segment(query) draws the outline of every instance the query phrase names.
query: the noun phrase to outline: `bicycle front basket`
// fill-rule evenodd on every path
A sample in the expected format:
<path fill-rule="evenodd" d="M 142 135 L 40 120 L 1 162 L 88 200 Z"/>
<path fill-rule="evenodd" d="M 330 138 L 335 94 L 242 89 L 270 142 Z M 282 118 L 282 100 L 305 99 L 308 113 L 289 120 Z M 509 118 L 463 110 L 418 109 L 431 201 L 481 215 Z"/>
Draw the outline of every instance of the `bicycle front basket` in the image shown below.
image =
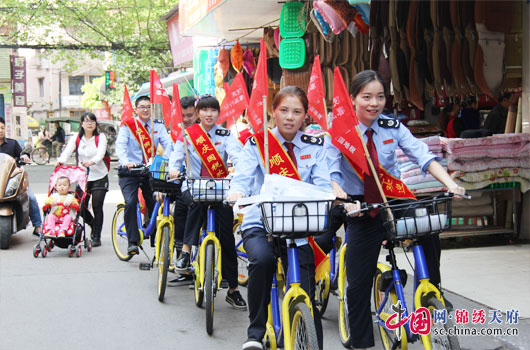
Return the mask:
<path fill-rule="evenodd" d="M 332 201 L 330 200 L 315 200 L 313 201 L 286 201 L 264 202 L 259 204 L 261 210 L 262 220 L 265 227 L 266 231 L 276 237 L 284 238 L 300 238 L 322 234 L 328 228 L 328 219 Z"/>
<path fill-rule="evenodd" d="M 169 173 L 165 171 L 150 171 L 151 175 L 149 178 L 150 184 L 154 192 L 161 192 L 170 195 L 181 195 L 181 189 L 182 183 L 168 182 L 169 177 Z"/>
<path fill-rule="evenodd" d="M 230 187 L 230 179 L 225 178 L 221 179 L 209 178 L 189 178 L 188 181 L 188 188 L 189 188 L 194 202 L 207 203 L 217 202 L 221 202 L 225 199 L 226 194 Z"/>
<path fill-rule="evenodd" d="M 387 206 L 392 212 L 394 218 L 390 219 L 387 210 L 381 209 L 383 216 L 385 229 L 392 239 L 399 240 L 413 239 L 427 235 L 440 233 L 449 227 L 451 211 L 450 209 L 451 197 L 433 197 L 428 199 L 424 199 L 414 202 L 392 205 Z"/>

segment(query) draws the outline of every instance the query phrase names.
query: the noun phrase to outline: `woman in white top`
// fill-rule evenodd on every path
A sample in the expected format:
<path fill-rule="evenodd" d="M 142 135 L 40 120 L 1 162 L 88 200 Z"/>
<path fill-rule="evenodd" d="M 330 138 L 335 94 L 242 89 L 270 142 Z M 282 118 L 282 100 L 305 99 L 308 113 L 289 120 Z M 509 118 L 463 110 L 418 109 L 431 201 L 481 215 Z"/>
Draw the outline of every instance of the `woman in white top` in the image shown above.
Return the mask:
<path fill-rule="evenodd" d="M 105 135 L 98 132 L 97 118 L 92 112 L 84 112 L 81 117 L 81 126 L 77 137 L 71 137 L 66 147 L 58 159 L 56 165 L 57 166 L 64 164 L 74 151 L 77 151 L 77 165 L 87 168 L 88 172 L 88 178 L 87 191 L 92 197 L 93 217 L 87 208 L 88 198 L 82 207 L 81 213 L 86 222 L 92 229 L 91 237 L 93 242 L 93 247 L 101 246 L 101 234 L 103 222 L 103 206 L 105 197 L 109 187 L 108 172 L 107 166 L 103 160 L 107 149 L 107 139 Z"/>

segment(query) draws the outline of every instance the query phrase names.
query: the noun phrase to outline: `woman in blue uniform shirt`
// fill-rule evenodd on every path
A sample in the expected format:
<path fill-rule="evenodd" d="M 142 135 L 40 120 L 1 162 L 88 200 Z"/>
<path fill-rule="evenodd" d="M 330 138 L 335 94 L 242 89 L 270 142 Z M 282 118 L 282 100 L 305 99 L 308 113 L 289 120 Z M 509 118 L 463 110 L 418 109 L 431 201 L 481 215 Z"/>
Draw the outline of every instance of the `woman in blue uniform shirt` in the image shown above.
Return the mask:
<path fill-rule="evenodd" d="M 302 181 L 314 184 L 332 193 L 330 174 L 323 145 L 323 139 L 305 135 L 299 130 L 307 116 L 308 102 L 307 97 L 301 89 L 293 86 L 289 86 L 282 89 L 275 95 L 272 106 L 276 127 L 270 131 L 290 157 L 296 167 Z M 253 208 L 245 214 L 242 225 L 244 247 L 249 257 L 249 271 L 248 300 L 250 324 L 247 331 L 248 338 L 241 349 L 262 349 L 262 340 L 266 331 L 267 309 L 270 299 L 270 293 L 275 264 L 274 244 L 268 241 L 258 208 Z M 227 200 L 234 201 L 242 197 L 257 194 L 263 184 L 265 172 L 264 164 L 254 138 L 250 138 L 246 143 L 238 162 Z M 302 287 L 313 301 L 315 289 L 315 269 L 313 252 L 306 240 L 299 240 L 297 244 L 299 252 Z M 322 329 L 317 309 L 313 308 L 320 346 L 322 349 Z"/>
<path fill-rule="evenodd" d="M 449 192 L 464 194 L 465 189 L 457 185 L 437 161 L 437 157 L 430 153 L 426 144 L 416 139 L 405 126 L 395 120 L 381 116 L 386 100 L 383 80 L 377 72 L 369 70 L 357 73 L 351 84 L 350 92 L 359 122 L 359 127 L 368 146 L 370 136 L 377 152 L 377 160 L 388 173 L 398 178 L 400 174 L 396 162 L 396 147 L 400 147 L 410 160 L 418 164 L 424 173 L 428 171 L 448 188 Z M 365 349 L 374 346 L 373 325 L 370 304 L 370 294 L 379 254 L 385 231 L 382 225 L 383 219 L 378 215 L 364 215 L 346 218 L 348 236 L 346 258 L 348 285 L 347 294 L 351 340 L 353 349 Z M 373 203 L 382 201 L 377 191 L 372 191 L 366 197 L 364 192 L 365 184 L 355 173 L 345 158 L 339 154 L 342 158 L 341 167 L 344 179 L 343 188 L 345 192 L 359 200 Z M 421 243 L 424 248 L 431 280 L 435 284 L 440 284 L 439 267 L 440 246 L 438 235 L 425 238 Z M 373 192 L 380 198 L 373 200 Z"/>

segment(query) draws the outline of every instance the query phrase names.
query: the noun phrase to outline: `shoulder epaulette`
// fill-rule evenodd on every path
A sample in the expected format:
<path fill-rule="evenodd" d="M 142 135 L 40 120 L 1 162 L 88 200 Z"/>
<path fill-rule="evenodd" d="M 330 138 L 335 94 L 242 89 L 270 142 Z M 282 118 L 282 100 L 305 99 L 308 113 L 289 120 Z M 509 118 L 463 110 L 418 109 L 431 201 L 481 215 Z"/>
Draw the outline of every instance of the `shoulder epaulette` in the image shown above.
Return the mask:
<path fill-rule="evenodd" d="M 324 138 L 310 135 L 303 134 L 301 137 L 301 141 L 305 143 L 317 145 L 323 145 L 324 143 Z"/>
<path fill-rule="evenodd" d="M 216 135 L 223 136 L 229 136 L 230 134 L 230 130 L 224 129 L 217 129 L 215 133 Z"/>
<path fill-rule="evenodd" d="M 378 125 L 383 128 L 395 128 L 395 129 L 399 128 L 400 124 L 400 122 L 399 120 L 393 119 L 379 118 L 378 121 Z"/>
<path fill-rule="evenodd" d="M 253 145 L 256 145 L 256 140 L 254 136 L 250 136 L 252 137 L 249 137 L 248 141 Z"/>
<path fill-rule="evenodd" d="M 154 119 L 153 122 L 156 123 L 160 124 L 164 124 L 164 121 L 162 120 Z"/>

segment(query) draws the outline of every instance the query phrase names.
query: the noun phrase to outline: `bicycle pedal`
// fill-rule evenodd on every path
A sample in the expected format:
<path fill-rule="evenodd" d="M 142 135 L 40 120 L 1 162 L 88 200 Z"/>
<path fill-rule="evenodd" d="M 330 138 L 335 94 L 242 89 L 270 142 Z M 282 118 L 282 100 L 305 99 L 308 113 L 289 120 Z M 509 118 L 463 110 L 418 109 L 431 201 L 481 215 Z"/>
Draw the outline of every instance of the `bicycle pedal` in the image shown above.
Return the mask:
<path fill-rule="evenodd" d="M 151 263 L 140 263 L 139 265 L 139 269 L 142 270 L 147 270 L 147 271 L 151 269 Z"/>

